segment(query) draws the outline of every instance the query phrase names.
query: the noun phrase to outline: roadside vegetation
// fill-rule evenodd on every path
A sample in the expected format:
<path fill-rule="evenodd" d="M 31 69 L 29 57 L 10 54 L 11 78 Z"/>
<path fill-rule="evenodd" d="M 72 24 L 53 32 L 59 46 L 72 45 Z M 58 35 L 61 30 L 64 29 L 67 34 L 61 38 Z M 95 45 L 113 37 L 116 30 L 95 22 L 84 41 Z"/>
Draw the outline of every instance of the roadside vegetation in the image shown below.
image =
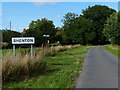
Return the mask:
<path fill-rule="evenodd" d="M 30 77 L 35 74 L 35 75 L 38 74 L 45 74 L 48 70 L 48 61 L 46 60 L 46 56 L 54 56 L 59 52 L 68 50 L 79 47 L 81 45 L 69 45 L 67 46 L 60 46 L 48 48 L 41 49 L 41 48 L 36 51 L 35 56 L 32 58 L 30 58 L 30 56 L 29 52 L 27 53 L 25 52 L 24 54 L 23 52 L 21 53 L 22 52 L 17 53 L 16 57 L 13 57 L 13 53 L 9 52 L 5 54 L 7 55 L 3 56 L 2 65 L 2 70 L 3 84 L 13 81 L 20 81 L 26 79 L 28 77 Z"/>
<path fill-rule="evenodd" d="M 119 58 L 120 60 L 120 54 L 119 56 L 120 52 L 120 46 L 118 45 L 107 45 L 102 48 L 108 51 Z"/>
<path fill-rule="evenodd" d="M 86 46 L 78 46 L 75 48 L 74 49 L 70 48 L 72 46 L 68 46 L 70 47 L 68 48 L 72 50 L 63 51 L 62 49 L 63 52 L 56 53 L 56 54 L 45 57 L 44 59 L 47 63 L 47 67 L 44 61 L 43 67 L 44 66 L 45 67 L 41 69 L 41 67 L 40 67 L 42 64 L 38 67 L 36 69 L 36 65 L 34 65 L 35 70 L 37 73 L 37 75 L 35 75 L 19 82 L 12 82 L 5 85 L 3 86 L 6 88 L 73 88 L 74 86 L 75 81 L 78 76 L 80 73 L 82 68 L 82 64 L 84 60 L 85 54 L 87 53 L 88 49 L 88 47 Z M 40 74 L 41 71 L 44 71 L 45 69 L 45 73 L 41 75 Z M 20 72 L 22 75 L 22 77 L 24 73 Z M 29 71 L 25 69 L 27 73 Z M 59 51 L 58 47 L 57 50 Z M 24 63 L 26 64 L 25 61 Z M 61 49 L 60 50 L 61 52 Z M 33 61 L 34 63 L 34 60 Z"/>

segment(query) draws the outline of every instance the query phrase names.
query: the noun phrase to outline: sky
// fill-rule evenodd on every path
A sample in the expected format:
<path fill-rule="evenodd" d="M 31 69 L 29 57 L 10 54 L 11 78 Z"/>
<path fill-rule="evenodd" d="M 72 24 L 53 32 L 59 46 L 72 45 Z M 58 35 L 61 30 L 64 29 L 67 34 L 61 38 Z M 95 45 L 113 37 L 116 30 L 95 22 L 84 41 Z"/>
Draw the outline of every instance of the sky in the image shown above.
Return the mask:
<path fill-rule="evenodd" d="M 86 9 L 88 6 L 101 5 L 105 5 L 116 10 L 117 12 L 118 10 L 118 2 L 2 2 L 2 13 L 1 15 L 0 13 L 0 18 L 2 14 L 2 27 L 4 29 L 10 29 L 10 20 L 12 24 L 11 26 L 13 31 L 14 30 L 20 32 L 25 28 L 28 28 L 30 22 L 34 20 L 34 21 L 38 19 L 46 18 L 50 20 L 53 20 L 55 26 L 57 27 L 61 27 L 63 25 L 61 21 L 62 20 L 64 15 L 69 12 L 75 13 L 79 15 L 82 14 L 82 10 Z"/>

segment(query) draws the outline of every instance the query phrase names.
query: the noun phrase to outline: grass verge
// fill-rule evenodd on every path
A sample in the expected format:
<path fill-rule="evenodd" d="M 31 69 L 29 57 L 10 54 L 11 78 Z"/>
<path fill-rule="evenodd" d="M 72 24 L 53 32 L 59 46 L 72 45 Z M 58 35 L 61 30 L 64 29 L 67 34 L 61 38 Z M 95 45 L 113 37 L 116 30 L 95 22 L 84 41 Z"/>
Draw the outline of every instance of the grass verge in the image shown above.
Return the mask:
<path fill-rule="evenodd" d="M 120 46 L 116 45 L 107 45 L 102 48 L 104 49 L 111 53 L 119 58 L 120 58 L 120 54 L 119 56 L 120 50 Z"/>
<path fill-rule="evenodd" d="M 8 52 L 3 56 L 2 60 L 1 64 L 2 62 L 2 76 L 3 84 L 10 83 L 8 82 L 15 81 L 20 81 L 25 79 L 34 75 L 38 75 L 46 73 L 46 72 L 48 69 L 48 63 L 46 59 L 45 61 L 45 57 L 48 56 L 53 56 L 58 52 L 59 52 L 72 49 L 73 48 L 79 47 L 81 45 L 68 45 L 64 46 L 60 46 L 49 48 L 48 47 L 42 48 L 38 48 L 34 54 L 34 55 L 31 59 L 30 54 L 30 52 L 25 50 L 26 49 L 19 49 L 19 51 L 18 51 L 16 56 L 14 57 L 12 52 Z"/>
<path fill-rule="evenodd" d="M 49 69 L 46 74 L 42 75 L 40 75 L 34 76 L 30 78 L 23 81 L 17 82 L 12 82 L 4 86 L 6 88 L 73 88 L 74 86 L 75 81 L 78 76 L 81 71 L 82 67 L 82 62 L 83 64 L 85 54 L 86 54 L 88 49 L 87 46 L 80 46 L 80 47 L 65 51 L 64 52 L 60 52 L 53 56 L 47 56 L 44 58 L 48 61 L 49 65 Z"/>

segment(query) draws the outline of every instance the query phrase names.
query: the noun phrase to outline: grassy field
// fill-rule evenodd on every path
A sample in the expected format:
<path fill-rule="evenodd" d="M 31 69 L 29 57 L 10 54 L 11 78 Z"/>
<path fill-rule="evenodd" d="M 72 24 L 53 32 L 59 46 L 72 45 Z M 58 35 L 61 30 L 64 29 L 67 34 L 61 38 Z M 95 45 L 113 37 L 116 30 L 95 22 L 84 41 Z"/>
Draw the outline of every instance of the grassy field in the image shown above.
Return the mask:
<path fill-rule="evenodd" d="M 75 81 L 81 71 L 82 67 L 82 64 L 84 60 L 85 54 L 87 53 L 88 49 L 88 47 L 86 46 L 80 46 L 80 47 L 65 51 L 61 52 L 58 53 L 52 56 L 47 56 L 44 58 L 48 61 L 49 67 L 49 69 L 46 74 L 42 75 L 40 75 L 34 76 L 23 81 L 17 82 L 13 82 L 9 83 L 6 85 L 3 86 L 6 88 L 73 88 L 74 86 Z"/>
<path fill-rule="evenodd" d="M 4 50 L 0 50 L 2 53 L 4 57 L 6 54 L 6 53 L 11 52 L 13 52 L 13 49 L 2 49 Z M 16 49 L 16 53 L 17 53 L 21 51 L 21 52 L 24 51 L 25 52 L 26 51 L 30 51 L 30 48 L 18 48 Z M 35 48 L 34 49 L 35 51 Z"/>
<path fill-rule="evenodd" d="M 119 58 L 120 58 L 119 52 L 120 54 L 120 47 L 119 46 L 115 46 L 107 45 L 102 48 L 108 51 Z"/>

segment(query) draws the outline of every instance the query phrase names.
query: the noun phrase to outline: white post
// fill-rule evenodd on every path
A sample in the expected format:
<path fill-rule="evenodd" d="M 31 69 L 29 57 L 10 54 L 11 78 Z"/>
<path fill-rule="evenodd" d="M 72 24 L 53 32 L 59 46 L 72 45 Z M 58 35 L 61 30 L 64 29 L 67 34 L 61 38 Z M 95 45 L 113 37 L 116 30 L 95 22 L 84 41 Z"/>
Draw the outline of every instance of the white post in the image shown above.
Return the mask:
<path fill-rule="evenodd" d="M 13 45 L 13 55 L 15 59 L 16 54 L 15 49 L 15 45 Z"/>
<path fill-rule="evenodd" d="M 31 58 L 33 58 L 33 45 L 31 45 Z"/>

